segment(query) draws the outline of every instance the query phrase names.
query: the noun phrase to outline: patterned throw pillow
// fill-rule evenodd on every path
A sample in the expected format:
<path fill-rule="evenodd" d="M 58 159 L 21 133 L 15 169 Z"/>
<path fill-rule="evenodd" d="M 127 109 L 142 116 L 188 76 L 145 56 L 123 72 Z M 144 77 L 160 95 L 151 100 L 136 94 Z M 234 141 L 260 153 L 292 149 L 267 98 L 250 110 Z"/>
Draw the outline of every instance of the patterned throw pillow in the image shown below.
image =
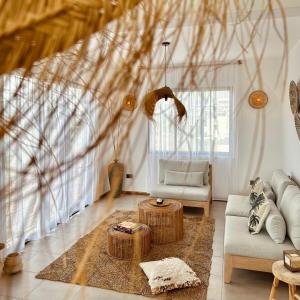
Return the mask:
<path fill-rule="evenodd" d="M 271 206 L 269 200 L 266 198 L 264 193 L 263 192 L 257 197 L 256 202 L 252 209 L 250 211 L 248 222 L 248 226 L 250 234 L 256 234 L 260 232 L 270 211 Z"/>
<path fill-rule="evenodd" d="M 252 189 L 256 184 L 257 183 L 260 181 L 260 177 L 255 178 L 257 179 L 251 180 L 250 181 L 250 185 Z"/>
<path fill-rule="evenodd" d="M 259 195 L 263 192 L 264 186 L 263 181 L 259 178 L 261 177 L 257 177 L 255 180 L 251 180 L 250 182 L 251 188 L 251 192 L 249 197 L 250 203 L 250 204 L 253 208 L 256 204 L 257 199 Z"/>

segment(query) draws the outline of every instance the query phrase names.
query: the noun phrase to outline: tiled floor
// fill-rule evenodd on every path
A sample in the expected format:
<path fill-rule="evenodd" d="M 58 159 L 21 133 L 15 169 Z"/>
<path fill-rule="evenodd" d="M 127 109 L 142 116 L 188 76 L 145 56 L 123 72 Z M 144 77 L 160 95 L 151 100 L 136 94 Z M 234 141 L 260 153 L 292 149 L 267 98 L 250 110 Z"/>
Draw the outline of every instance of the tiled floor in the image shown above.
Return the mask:
<path fill-rule="evenodd" d="M 77 241 L 79 237 L 90 231 L 98 223 L 115 209 L 135 209 L 138 202 L 145 198 L 141 196 L 126 196 L 117 199 L 112 207 L 108 208 L 105 200 L 99 202 L 88 208 L 81 214 L 75 216 L 69 224 L 59 227 L 57 231 L 50 236 L 42 240 L 29 243 L 26 247 L 23 257 L 24 269 L 21 273 L 11 276 L 1 275 L 0 280 L 0 300 L 21 299 L 36 300 L 46 300 L 51 299 L 55 300 L 72 299 L 78 300 L 82 299 L 95 300 L 123 300 L 148 299 L 144 297 L 128 294 L 123 294 L 108 290 L 88 287 L 82 287 L 75 285 L 36 279 L 35 275 L 42 269 Z M 239 299 L 248 300 L 264 300 L 268 298 L 273 279 L 271 274 L 256 272 L 237 270 L 234 271 L 232 284 L 228 285 L 223 283 L 223 250 L 224 228 L 225 219 L 224 214 L 226 203 L 214 201 L 212 211 L 212 216 L 215 220 L 216 225 L 213 246 L 214 252 L 209 286 L 207 300 L 235 300 Z M 281 285 L 278 292 L 278 300 L 284 299 L 288 299 L 288 293 L 286 285 Z M 185 213 L 190 214 L 197 214 L 200 210 L 192 209 L 185 209 Z"/>

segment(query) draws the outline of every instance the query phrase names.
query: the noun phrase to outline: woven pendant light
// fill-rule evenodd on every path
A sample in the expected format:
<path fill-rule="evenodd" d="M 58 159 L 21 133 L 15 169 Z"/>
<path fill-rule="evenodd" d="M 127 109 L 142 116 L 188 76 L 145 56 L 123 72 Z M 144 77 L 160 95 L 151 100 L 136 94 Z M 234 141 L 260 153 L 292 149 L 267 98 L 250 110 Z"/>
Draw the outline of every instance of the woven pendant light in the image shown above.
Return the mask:
<path fill-rule="evenodd" d="M 167 86 L 166 81 L 166 73 L 167 69 L 166 56 L 166 48 L 171 44 L 168 42 L 163 42 L 162 44 L 165 48 L 165 53 L 164 57 L 165 67 L 164 73 L 165 77 L 165 86 L 161 88 L 151 91 L 144 96 L 143 101 L 144 112 L 149 119 L 152 119 L 155 109 L 156 104 L 159 100 L 164 99 L 167 101 L 168 97 L 174 99 L 174 103 L 176 107 L 177 111 L 177 114 L 179 122 L 181 121 L 183 117 L 187 115 L 187 114 L 186 110 L 184 106 L 180 101 L 174 94 L 171 88 Z"/>

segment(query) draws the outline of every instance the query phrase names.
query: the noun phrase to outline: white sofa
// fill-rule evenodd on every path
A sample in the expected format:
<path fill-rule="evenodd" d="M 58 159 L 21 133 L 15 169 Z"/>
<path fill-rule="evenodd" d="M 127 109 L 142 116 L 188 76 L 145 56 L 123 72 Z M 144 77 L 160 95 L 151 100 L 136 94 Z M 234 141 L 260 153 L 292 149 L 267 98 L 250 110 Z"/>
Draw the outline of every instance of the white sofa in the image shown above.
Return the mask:
<path fill-rule="evenodd" d="M 285 240 L 281 243 L 276 243 L 267 231 L 265 226 L 259 234 L 253 235 L 248 232 L 248 217 L 251 206 L 249 200 L 249 196 L 229 195 L 225 215 L 226 215 L 224 245 L 224 279 L 225 283 L 230 283 L 233 269 L 236 268 L 267 272 L 272 272 L 272 263 L 283 258 L 283 250 L 294 249 L 300 249 L 300 189 L 282 170 L 277 170 L 273 172 L 271 183 L 271 187 L 275 195 L 275 203 L 273 209 L 277 211 L 277 215 L 284 217 L 286 234 Z M 275 228 L 275 230 L 282 230 L 282 228 Z"/>
<path fill-rule="evenodd" d="M 212 168 L 208 161 L 202 160 L 195 160 L 191 161 L 185 160 L 171 160 L 159 159 L 159 183 L 154 187 L 150 193 L 151 197 L 167 199 L 173 199 L 181 201 L 183 206 L 196 207 L 200 207 L 204 209 L 205 216 L 209 216 L 212 199 Z M 180 184 L 168 184 L 166 181 L 166 171 L 172 171 L 188 175 L 188 173 L 192 173 L 203 172 L 203 187 L 196 184 L 192 186 Z"/>

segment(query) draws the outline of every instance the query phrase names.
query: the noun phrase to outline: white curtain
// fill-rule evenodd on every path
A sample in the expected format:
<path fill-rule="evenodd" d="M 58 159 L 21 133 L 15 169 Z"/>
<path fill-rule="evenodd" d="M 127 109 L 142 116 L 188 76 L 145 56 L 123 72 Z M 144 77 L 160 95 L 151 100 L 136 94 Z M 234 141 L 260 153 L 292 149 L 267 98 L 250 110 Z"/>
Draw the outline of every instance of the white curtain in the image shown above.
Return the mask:
<path fill-rule="evenodd" d="M 58 84 L 54 85 L 48 90 L 47 85 L 30 78 L 23 79 L 22 88 L 15 94 L 16 89 L 22 79 L 20 77 L 11 75 L 2 77 L 3 88 L 1 92 L 2 122 L 6 122 L 17 113 L 22 116 L 16 125 L 1 141 L 1 183 L 2 192 L 0 204 L 0 242 L 6 243 L 6 254 L 15 251 L 21 251 L 27 241 L 39 239 L 54 230 L 61 223 L 68 222 L 74 213 L 80 212 L 93 201 L 95 193 L 98 168 L 96 166 L 94 160 L 95 155 L 93 151 L 70 167 L 63 166 L 58 167 L 59 163 L 70 160 L 88 145 L 93 138 L 96 116 L 90 100 L 92 96 L 88 92 L 82 100 L 82 90 L 75 87 L 64 88 Z M 21 174 L 24 167 L 29 165 L 33 159 L 36 166 L 27 174 Z M 43 171 L 52 168 L 59 171 L 59 176 L 46 175 Z M 43 181 L 45 187 L 41 190 L 40 187 Z M 75 116 L 70 118 L 76 108 Z"/>
<path fill-rule="evenodd" d="M 177 98 L 180 99 L 185 106 L 187 111 L 187 119 L 182 121 L 180 124 L 176 123 L 176 110 L 172 100 L 166 101 L 162 100 L 157 103 L 155 110 L 154 121 L 149 121 L 149 144 L 148 159 L 149 181 L 148 183 L 150 191 L 158 181 L 158 162 L 159 158 L 175 159 L 196 160 L 205 159 L 209 160 L 213 168 L 213 195 L 214 199 L 225 199 L 229 193 L 235 192 L 236 188 L 234 179 L 229 175 L 233 173 L 236 167 L 237 155 L 237 149 L 235 137 L 235 109 L 236 105 L 235 100 L 235 88 L 238 84 L 238 64 L 232 64 L 217 67 L 198 67 L 196 79 L 190 82 L 187 77 L 183 82 L 182 77 L 186 68 L 174 67 L 167 70 L 167 85 L 171 87 L 175 93 Z"/>

